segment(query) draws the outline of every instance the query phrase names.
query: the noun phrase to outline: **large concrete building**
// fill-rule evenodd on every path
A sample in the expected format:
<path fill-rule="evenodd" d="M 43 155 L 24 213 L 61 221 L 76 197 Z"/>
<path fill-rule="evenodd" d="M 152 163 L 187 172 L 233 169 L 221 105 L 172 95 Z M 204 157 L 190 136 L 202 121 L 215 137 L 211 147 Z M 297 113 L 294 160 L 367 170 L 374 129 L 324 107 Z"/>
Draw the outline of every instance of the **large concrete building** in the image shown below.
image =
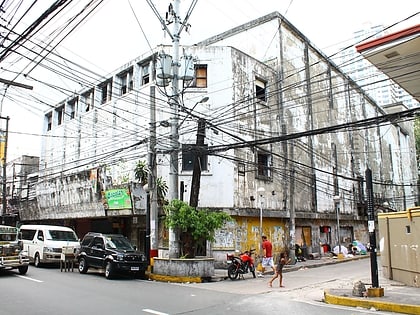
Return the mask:
<path fill-rule="evenodd" d="M 276 253 L 296 242 L 309 252 L 321 252 L 325 247 L 339 245 L 346 246 L 355 239 L 367 244 L 368 238 L 364 184 L 365 170 L 372 169 L 376 208 L 400 210 L 414 205 L 416 198 L 417 167 L 412 122 L 404 119 L 407 108 L 399 103 L 381 107 L 281 15 L 275 12 L 193 45 L 181 47 L 184 55 L 194 58 L 194 78 L 180 77 L 178 134 L 181 147 L 179 154 L 179 197 L 187 201 L 191 191 L 192 165 L 197 139 L 197 121 L 205 122 L 204 154 L 201 158 L 201 180 L 198 207 L 228 211 L 236 220 L 216 233 L 216 241 L 203 249 L 199 254 L 213 256 L 221 262 L 232 249 L 259 248 L 261 231 L 273 242 Z M 170 107 L 174 105 L 170 87 L 156 77 L 156 67 L 160 71 L 162 52 L 169 54 L 172 48 L 160 46 L 153 52 L 130 61 L 113 73 L 61 102 L 45 114 L 45 133 L 35 199 L 21 204 L 20 215 L 21 221 L 56 222 L 72 225 L 80 236 L 89 230 L 111 230 L 126 234 L 142 248 L 142 240 L 146 239 L 146 211 L 145 192 L 135 180 L 134 171 L 138 161 L 147 161 L 150 145 L 151 131 L 156 131 L 157 174 L 168 183 L 170 176 L 171 133 L 167 126 L 174 122 Z M 159 252 L 164 256 L 168 248 L 168 234 L 161 221 L 158 225 Z M 124 196 L 114 205 L 109 202 L 113 194 Z"/>

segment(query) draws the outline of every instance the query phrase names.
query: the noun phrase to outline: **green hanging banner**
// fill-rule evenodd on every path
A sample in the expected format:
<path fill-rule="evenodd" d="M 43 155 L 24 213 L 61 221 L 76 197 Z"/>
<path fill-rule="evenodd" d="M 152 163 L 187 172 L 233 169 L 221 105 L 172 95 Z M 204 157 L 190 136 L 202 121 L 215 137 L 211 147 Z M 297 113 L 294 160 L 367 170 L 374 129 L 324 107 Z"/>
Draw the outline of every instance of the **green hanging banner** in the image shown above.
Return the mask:
<path fill-rule="evenodd" d="M 113 189 L 105 191 L 105 198 L 107 202 L 108 208 L 110 210 L 112 210 L 131 209 L 132 207 L 131 199 L 129 189 L 126 188 L 122 189 Z"/>

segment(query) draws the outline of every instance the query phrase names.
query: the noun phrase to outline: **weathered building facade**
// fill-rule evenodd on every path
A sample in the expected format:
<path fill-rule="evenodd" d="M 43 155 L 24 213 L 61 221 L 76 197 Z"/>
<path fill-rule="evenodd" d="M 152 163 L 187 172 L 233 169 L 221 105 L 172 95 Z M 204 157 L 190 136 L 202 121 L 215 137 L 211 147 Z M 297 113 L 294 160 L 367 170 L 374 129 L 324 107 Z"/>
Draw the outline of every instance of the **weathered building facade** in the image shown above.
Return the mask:
<path fill-rule="evenodd" d="M 35 197 L 35 186 L 38 180 L 39 157 L 24 155 L 6 163 L 5 172 L 6 170 L 6 180 L 4 183 L 3 189 L 5 189 L 6 202 L 3 202 L 3 194 L 1 205 L 3 211 L 1 212 L 3 217 L 2 220 L 5 224 L 14 225 L 18 216 L 21 203 L 25 202 Z"/>
<path fill-rule="evenodd" d="M 413 130 L 410 122 L 388 121 L 379 118 L 395 112 L 405 111 L 400 103 L 381 108 L 302 34 L 278 13 L 273 13 L 192 46 L 182 47 L 184 53 L 195 58 L 195 76 L 193 80 L 181 80 L 179 135 L 180 144 L 179 165 L 180 198 L 187 201 L 191 190 L 193 146 L 196 142 L 198 117 L 205 120 L 205 153 L 201 158 L 201 177 L 199 207 L 227 211 L 236 220 L 218 232 L 208 254 L 220 261 L 224 260 L 226 252 L 234 249 L 259 248 L 261 231 L 273 242 L 275 253 L 296 243 L 306 248 L 307 252 L 320 252 L 324 244 L 345 246 L 355 239 L 367 243 L 368 237 L 365 208 L 364 179 L 366 168 L 372 169 L 376 205 L 388 204 L 393 209 L 404 209 L 415 204 L 411 186 L 417 179 Z M 167 183 L 169 175 L 170 134 L 167 125 L 171 123 L 170 87 L 156 80 L 155 65 L 162 51 L 169 52 L 171 48 L 161 46 L 153 53 L 139 57 L 123 66 L 114 73 L 63 101 L 45 115 L 45 133 L 35 200 L 21 205 L 20 214 L 21 221 L 59 221 L 74 226 L 80 235 L 89 230 L 111 229 L 125 234 L 135 241 L 145 240 L 146 218 L 145 192 L 135 181 L 134 170 L 138 160 L 147 160 L 151 127 L 156 127 L 157 172 Z M 127 190 L 130 201 L 125 207 L 111 208 L 106 192 Z M 159 223 L 159 244 L 163 254 L 168 246 L 168 237 L 163 225 Z"/>

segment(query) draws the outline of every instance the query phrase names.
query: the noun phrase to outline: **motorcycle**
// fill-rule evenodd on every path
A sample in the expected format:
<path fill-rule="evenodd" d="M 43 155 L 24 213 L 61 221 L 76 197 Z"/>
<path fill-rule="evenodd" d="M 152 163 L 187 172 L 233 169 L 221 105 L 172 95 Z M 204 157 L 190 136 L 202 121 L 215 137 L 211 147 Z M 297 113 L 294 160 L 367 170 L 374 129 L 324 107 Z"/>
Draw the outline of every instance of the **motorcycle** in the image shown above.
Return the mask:
<path fill-rule="evenodd" d="M 227 262 L 229 265 L 227 270 L 229 279 L 233 280 L 237 279 L 239 275 L 243 275 L 251 271 L 253 278 L 256 278 L 254 260 L 252 256 L 256 249 L 250 249 L 236 256 L 233 254 L 227 254 Z"/>
<path fill-rule="evenodd" d="M 297 262 L 302 262 L 306 261 L 305 256 L 304 258 L 302 247 L 297 244 L 295 244 L 295 257 Z"/>

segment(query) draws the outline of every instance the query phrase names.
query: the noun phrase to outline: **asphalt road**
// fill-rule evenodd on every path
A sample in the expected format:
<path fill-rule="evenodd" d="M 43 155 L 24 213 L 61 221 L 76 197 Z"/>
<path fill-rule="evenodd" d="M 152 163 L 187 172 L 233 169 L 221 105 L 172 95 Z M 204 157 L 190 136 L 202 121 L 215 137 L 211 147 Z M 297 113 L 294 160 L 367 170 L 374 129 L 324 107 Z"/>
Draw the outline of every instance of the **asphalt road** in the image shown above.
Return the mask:
<path fill-rule="evenodd" d="M 267 284 L 269 277 L 253 279 L 250 275 L 243 280 L 237 281 L 226 280 L 221 282 L 181 284 L 156 282 L 122 277 L 114 280 L 108 280 L 99 272 L 90 272 L 84 276 L 77 272 L 60 272 L 59 268 L 37 268 L 30 266 L 27 276 L 21 276 L 14 272 L 0 273 L 1 302 L 0 315 L 28 314 L 32 315 L 45 314 L 77 315 L 82 314 L 108 315 L 119 314 L 239 314 L 327 314 L 391 314 L 381 312 L 324 304 L 322 300 L 323 290 L 329 286 L 334 287 L 361 279 L 365 281 L 370 274 L 369 263 L 366 259 L 353 262 L 297 271 L 284 274 L 285 288 L 277 288 L 278 282 L 270 289 Z"/>

